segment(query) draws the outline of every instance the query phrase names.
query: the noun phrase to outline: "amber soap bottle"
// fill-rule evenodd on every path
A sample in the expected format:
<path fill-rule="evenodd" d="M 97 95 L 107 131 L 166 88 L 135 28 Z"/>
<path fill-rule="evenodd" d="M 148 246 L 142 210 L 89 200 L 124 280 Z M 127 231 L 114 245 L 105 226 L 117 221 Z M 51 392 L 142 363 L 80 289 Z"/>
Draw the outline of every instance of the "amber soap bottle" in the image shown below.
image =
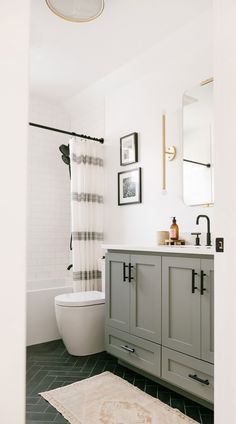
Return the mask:
<path fill-rule="evenodd" d="M 179 238 L 179 230 L 178 226 L 176 222 L 176 218 L 174 216 L 172 219 L 172 224 L 170 228 L 169 234 L 169 238 L 172 240 L 178 240 Z"/>

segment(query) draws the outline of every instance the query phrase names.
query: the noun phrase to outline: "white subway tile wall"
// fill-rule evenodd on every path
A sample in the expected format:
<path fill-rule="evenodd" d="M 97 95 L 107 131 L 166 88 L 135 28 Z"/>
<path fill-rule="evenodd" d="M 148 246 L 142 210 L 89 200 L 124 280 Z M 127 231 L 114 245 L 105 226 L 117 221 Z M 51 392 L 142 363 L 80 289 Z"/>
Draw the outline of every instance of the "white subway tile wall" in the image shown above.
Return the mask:
<path fill-rule="evenodd" d="M 70 239 L 70 186 L 68 166 L 61 159 L 61 154 L 58 149 L 61 144 L 68 144 L 69 136 L 38 128 L 29 127 L 28 166 L 28 210 L 27 227 L 28 231 L 27 238 L 27 290 L 33 290 L 54 287 L 60 287 L 71 284 L 71 273 L 66 269 L 70 261 L 69 243 Z M 69 117 L 62 107 L 33 97 L 30 103 L 30 121 L 44 125 L 70 130 L 70 121 Z"/>

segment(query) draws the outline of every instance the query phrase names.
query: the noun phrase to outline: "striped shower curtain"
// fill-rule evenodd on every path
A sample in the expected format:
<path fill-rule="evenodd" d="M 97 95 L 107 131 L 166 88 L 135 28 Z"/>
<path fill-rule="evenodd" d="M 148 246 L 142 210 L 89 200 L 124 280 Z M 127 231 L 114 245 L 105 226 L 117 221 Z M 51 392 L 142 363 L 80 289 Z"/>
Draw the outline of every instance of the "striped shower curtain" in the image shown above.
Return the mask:
<path fill-rule="evenodd" d="M 73 278 L 73 285 L 74 291 L 79 291 L 100 290 L 101 286 L 101 272 L 100 268 L 101 248 L 103 237 L 103 144 L 91 140 L 71 138 L 70 143 L 71 173 L 71 205 L 72 227 L 72 238 Z"/>

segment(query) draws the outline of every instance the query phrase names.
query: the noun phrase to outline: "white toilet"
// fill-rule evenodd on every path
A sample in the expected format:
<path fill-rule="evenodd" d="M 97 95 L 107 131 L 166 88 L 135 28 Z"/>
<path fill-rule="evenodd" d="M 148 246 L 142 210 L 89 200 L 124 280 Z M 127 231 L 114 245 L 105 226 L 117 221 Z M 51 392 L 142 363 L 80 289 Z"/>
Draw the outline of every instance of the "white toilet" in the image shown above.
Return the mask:
<path fill-rule="evenodd" d="M 105 348 L 104 334 L 105 330 L 105 297 L 104 274 L 102 280 L 102 292 L 97 291 L 77 292 L 63 294 L 55 297 L 55 309 L 58 328 L 63 341 L 69 353 L 75 356 L 81 356 L 93 354 L 103 351 Z"/>

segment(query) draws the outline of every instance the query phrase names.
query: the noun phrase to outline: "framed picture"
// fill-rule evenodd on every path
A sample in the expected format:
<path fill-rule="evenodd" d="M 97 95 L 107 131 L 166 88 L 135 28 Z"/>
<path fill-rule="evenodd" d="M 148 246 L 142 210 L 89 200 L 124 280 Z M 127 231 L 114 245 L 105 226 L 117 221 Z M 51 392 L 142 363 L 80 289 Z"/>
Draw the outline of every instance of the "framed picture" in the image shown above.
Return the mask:
<path fill-rule="evenodd" d="M 127 171 L 121 172 L 118 173 L 118 205 L 124 205 L 137 203 L 141 203 L 141 168 L 138 168 Z"/>
<path fill-rule="evenodd" d="M 134 133 L 130 134 L 121 138 L 120 139 L 120 165 L 128 165 L 134 163 L 138 161 L 138 133 Z"/>

